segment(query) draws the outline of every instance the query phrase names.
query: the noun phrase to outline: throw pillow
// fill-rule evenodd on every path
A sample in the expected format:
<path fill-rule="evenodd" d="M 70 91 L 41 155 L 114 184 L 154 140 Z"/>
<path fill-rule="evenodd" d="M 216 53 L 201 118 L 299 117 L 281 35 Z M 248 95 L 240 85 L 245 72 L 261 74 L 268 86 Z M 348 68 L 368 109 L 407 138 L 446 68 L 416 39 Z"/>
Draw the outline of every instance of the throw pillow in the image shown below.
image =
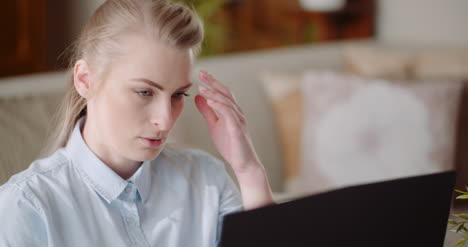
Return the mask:
<path fill-rule="evenodd" d="M 454 81 L 421 81 L 410 83 L 404 81 L 372 80 L 359 77 L 326 72 L 308 71 L 300 84 L 304 99 L 304 119 L 300 155 L 300 171 L 298 181 L 295 188 L 289 188 L 292 194 L 309 194 L 351 185 L 448 170 L 454 168 L 454 160 L 455 130 L 459 99 L 462 84 Z"/>

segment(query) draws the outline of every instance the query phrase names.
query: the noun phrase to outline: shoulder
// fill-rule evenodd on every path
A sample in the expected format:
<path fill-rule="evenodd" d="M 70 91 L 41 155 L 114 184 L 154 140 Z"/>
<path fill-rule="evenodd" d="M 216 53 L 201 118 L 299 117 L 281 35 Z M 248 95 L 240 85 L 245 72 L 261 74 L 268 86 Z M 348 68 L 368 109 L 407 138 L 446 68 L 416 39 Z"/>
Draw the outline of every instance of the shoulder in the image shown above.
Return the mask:
<path fill-rule="evenodd" d="M 38 191 L 46 185 L 56 180 L 60 180 L 61 177 L 60 174 L 66 174 L 65 170 L 69 168 L 70 162 L 63 150 L 59 149 L 54 153 L 51 156 L 33 161 L 27 169 L 13 175 L 4 185 L 0 186 L 0 193 L 4 190 L 11 190 L 15 188 L 22 191 L 24 193 L 29 194 L 36 190 Z"/>
<path fill-rule="evenodd" d="M 0 187 L 0 208 L 0 212 L 8 212 L 7 208 L 14 208 L 21 207 L 21 205 L 28 204 L 37 211 L 41 211 L 38 206 L 38 202 L 35 197 L 21 188 L 17 185 L 13 183 L 6 183 Z"/>
<path fill-rule="evenodd" d="M 25 191 L 13 183 L 6 183 L 0 187 L 0 220 L 2 224 L 8 226 L 0 231 L 0 246 L 10 246 L 10 244 L 16 246 L 40 246 L 47 241 L 47 236 L 44 216 L 45 214 L 38 201 L 32 194 Z"/>

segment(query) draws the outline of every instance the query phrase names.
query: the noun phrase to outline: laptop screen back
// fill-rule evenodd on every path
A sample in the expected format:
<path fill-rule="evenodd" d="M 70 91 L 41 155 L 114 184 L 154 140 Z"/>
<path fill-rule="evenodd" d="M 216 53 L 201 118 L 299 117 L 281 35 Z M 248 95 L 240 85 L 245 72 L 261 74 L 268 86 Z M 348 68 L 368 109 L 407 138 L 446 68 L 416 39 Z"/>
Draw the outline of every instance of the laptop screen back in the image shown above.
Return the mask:
<path fill-rule="evenodd" d="M 455 180 L 455 171 L 400 179 L 351 187 L 310 196 L 287 202 L 243 212 L 236 213 L 225 216 L 222 230 L 220 246 L 225 247 L 293 246 L 334 247 L 354 246 L 365 247 L 377 246 L 384 247 L 401 247 L 410 246 L 439 247 L 443 246 Z"/>

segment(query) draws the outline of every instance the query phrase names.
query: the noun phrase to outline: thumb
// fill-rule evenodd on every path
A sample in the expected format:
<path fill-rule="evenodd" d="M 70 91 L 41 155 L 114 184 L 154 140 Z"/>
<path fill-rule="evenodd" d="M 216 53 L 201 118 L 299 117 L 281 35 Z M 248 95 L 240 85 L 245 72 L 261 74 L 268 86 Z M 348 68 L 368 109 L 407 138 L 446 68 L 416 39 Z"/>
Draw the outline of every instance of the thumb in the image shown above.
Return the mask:
<path fill-rule="evenodd" d="M 202 115 L 206 121 L 206 122 L 210 129 L 217 122 L 218 118 L 216 114 L 212 108 L 207 104 L 206 100 L 203 96 L 199 95 L 196 95 L 194 101 L 195 99 L 195 104 L 197 108 Z"/>

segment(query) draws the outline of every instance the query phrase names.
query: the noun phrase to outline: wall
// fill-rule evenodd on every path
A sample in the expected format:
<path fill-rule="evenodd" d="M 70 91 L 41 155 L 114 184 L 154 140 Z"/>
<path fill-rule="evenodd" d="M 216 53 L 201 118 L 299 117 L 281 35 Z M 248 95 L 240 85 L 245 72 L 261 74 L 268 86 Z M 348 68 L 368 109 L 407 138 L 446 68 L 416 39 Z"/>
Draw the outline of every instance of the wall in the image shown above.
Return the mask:
<path fill-rule="evenodd" d="M 106 0 L 86 0 L 74 1 L 52 0 L 46 0 L 47 8 L 47 34 L 48 46 L 47 48 L 48 52 L 47 59 L 49 68 L 56 69 L 68 66 L 67 60 L 66 56 L 59 58 L 63 54 L 64 50 L 72 44 L 78 37 L 87 20 L 96 8 Z"/>
<path fill-rule="evenodd" d="M 464 45 L 468 44 L 468 1 L 464 0 L 379 0 L 379 14 L 377 27 L 378 31 L 378 39 L 384 41 L 394 43 L 412 43 L 432 45 L 444 44 L 449 45 Z"/>
<path fill-rule="evenodd" d="M 70 1 L 69 9 L 71 14 L 71 21 L 70 25 L 71 25 L 70 35 L 73 37 L 77 37 L 88 19 L 94 11 L 96 9 L 105 1 L 103 0 L 81 0 L 79 1 Z"/>
<path fill-rule="evenodd" d="M 379 11 L 377 23 L 377 38 L 382 41 L 394 43 L 400 43 L 437 44 L 450 44 L 455 45 L 468 44 L 468 0 L 378 0 Z M 87 19 L 91 14 L 104 0 L 81 0 L 79 1 L 71 1 L 67 11 L 70 13 L 70 38 L 76 37 Z M 278 0 L 269 0 L 278 3 Z"/>

